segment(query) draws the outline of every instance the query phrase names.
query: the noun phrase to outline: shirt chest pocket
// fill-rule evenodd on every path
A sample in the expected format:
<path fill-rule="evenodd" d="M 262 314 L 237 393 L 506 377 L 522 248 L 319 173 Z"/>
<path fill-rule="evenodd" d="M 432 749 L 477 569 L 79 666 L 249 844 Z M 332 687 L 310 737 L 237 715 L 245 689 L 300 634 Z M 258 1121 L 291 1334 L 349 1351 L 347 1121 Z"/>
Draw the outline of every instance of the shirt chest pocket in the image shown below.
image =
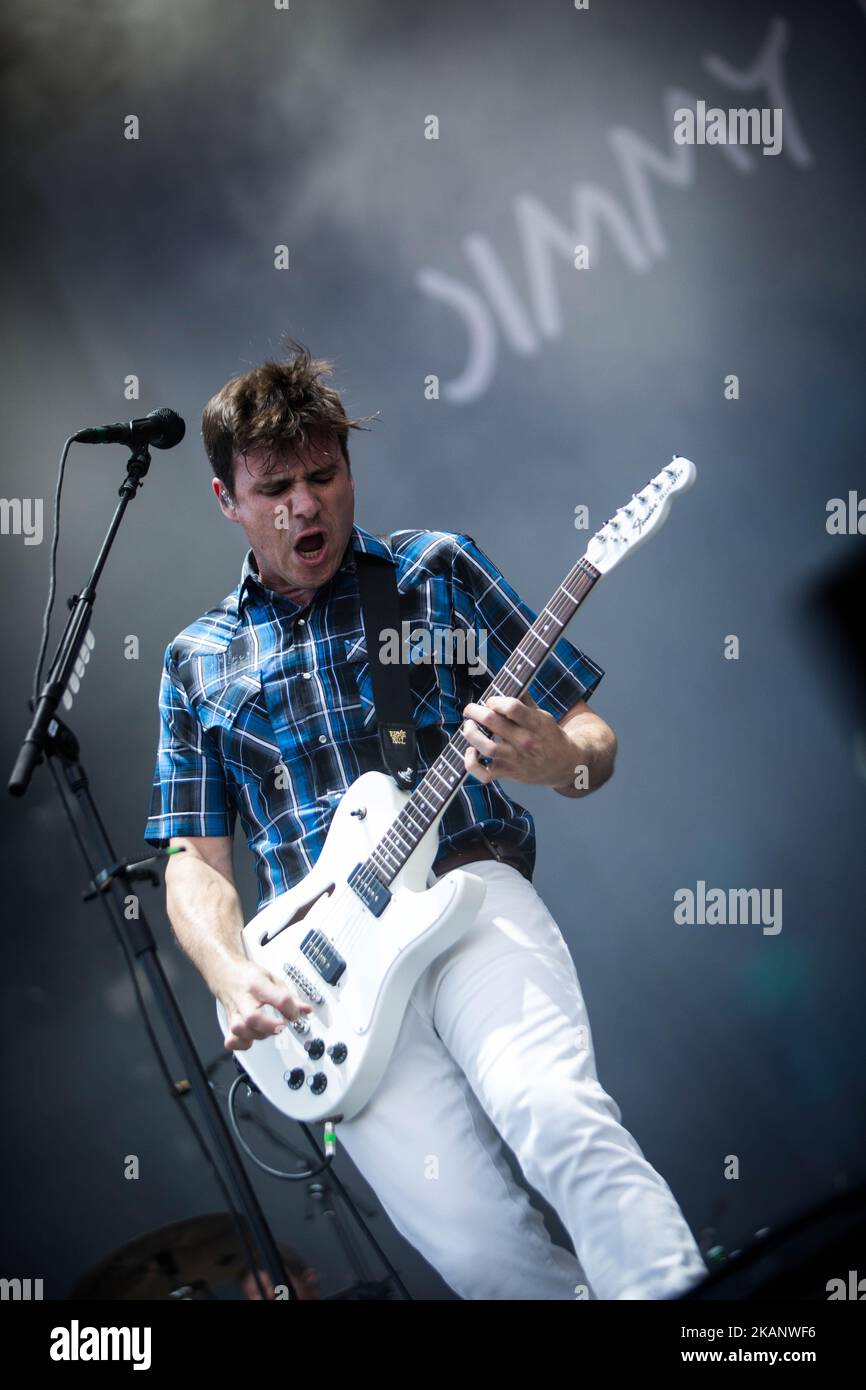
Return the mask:
<path fill-rule="evenodd" d="M 462 708 L 472 696 L 465 660 L 461 660 L 461 643 L 455 640 L 451 628 L 424 620 L 404 624 L 402 632 L 390 641 L 383 641 L 380 651 L 384 663 L 400 662 L 408 670 L 414 722 L 417 729 L 433 725 L 456 726 L 462 721 Z M 366 639 L 363 635 L 355 639 L 346 639 L 346 660 L 355 682 L 362 709 L 364 729 L 375 729 L 376 717 L 371 671 Z"/>
<path fill-rule="evenodd" d="M 236 777 L 267 776 L 280 761 L 281 754 L 270 719 L 259 672 L 252 668 L 237 669 L 229 667 L 224 658 L 209 659 L 201 665 L 199 686 L 195 702 L 196 714 L 208 737 L 215 742 L 227 771 Z"/>
<path fill-rule="evenodd" d="M 263 703 L 260 677 L 251 673 L 227 675 L 220 671 L 204 673 L 195 703 L 198 716 L 203 727 L 208 730 L 232 727 L 257 699 Z"/>

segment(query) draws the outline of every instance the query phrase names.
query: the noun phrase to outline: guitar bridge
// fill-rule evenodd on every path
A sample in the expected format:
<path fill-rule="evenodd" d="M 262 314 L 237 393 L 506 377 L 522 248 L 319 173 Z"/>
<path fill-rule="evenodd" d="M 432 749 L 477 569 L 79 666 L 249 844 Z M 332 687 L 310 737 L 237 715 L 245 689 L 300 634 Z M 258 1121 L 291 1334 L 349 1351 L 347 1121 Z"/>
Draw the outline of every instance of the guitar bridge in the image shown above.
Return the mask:
<path fill-rule="evenodd" d="M 285 964 L 283 968 L 286 975 L 311 1002 L 320 1005 L 324 1003 L 324 997 L 309 978 L 294 965 Z"/>

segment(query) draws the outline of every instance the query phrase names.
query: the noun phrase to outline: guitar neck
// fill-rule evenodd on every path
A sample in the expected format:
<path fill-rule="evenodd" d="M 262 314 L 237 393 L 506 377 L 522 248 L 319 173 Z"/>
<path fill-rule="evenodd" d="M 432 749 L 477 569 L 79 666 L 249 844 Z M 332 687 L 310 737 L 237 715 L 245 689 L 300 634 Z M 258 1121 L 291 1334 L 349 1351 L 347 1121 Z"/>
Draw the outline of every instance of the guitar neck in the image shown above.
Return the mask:
<path fill-rule="evenodd" d="M 452 736 L 445 748 L 426 773 L 364 864 L 387 886 L 396 877 L 422 838 L 441 814 L 467 775 L 464 758 L 469 743 L 461 729 Z M 585 556 L 573 567 L 516 648 L 480 697 L 483 704 L 493 695 L 520 697 L 531 683 L 578 608 L 601 575 Z"/>

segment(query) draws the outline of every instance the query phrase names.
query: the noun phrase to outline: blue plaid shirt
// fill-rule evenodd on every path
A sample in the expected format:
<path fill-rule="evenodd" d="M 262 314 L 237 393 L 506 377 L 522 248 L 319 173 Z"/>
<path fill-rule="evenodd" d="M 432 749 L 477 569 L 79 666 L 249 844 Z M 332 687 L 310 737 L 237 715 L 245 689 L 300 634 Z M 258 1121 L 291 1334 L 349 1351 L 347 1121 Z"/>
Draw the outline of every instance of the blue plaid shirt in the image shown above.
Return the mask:
<path fill-rule="evenodd" d="M 409 663 L 420 777 L 463 723 L 462 707 L 479 697 L 537 617 L 468 535 L 407 529 L 390 534 L 387 544 L 355 525 L 340 568 L 304 609 L 261 585 L 251 550 L 246 556 L 239 585 L 222 602 L 184 629 L 166 649 L 159 697 L 161 729 L 145 840 L 164 847 L 172 836 L 231 836 L 239 814 L 257 869 L 259 907 L 306 876 L 321 852 L 336 804 L 353 781 L 368 769 L 382 769 L 357 580 L 356 551 L 372 551 L 396 564 L 402 621 L 409 623 L 415 656 L 438 653 L 438 659 Z M 452 799 L 440 822 L 438 860 L 451 852 L 495 843 L 531 881 L 535 860 L 534 822 L 530 813 L 505 794 L 498 780 L 485 785 L 469 776 Z M 562 637 L 528 689 L 539 706 L 559 719 L 580 699 L 587 699 L 602 677 L 602 669 Z M 449 660 L 447 636 L 473 630 L 485 672 L 476 660 Z"/>

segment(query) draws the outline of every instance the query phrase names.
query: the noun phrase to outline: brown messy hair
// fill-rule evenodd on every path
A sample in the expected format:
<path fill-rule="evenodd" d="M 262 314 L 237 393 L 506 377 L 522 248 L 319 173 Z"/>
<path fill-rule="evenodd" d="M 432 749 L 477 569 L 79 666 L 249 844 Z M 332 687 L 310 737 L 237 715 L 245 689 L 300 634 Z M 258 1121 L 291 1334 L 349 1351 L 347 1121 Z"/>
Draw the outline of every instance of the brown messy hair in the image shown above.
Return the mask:
<path fill-rule="evenodd" d="M 349 471 L 348 429 L 364 428 L 369 416 L 350 420 L 336 391 L 323 382 L 335 369 L 331 361 L 313 358 L 305 346 L 289 337 L 283 342 L 290 355 L 285 361 L 268 360 L 252 370 L 231 379 L 207 402 L 202 415 L 202 435 L 205 451 L 213 471 L 231 498 L 234 494 L 234 456 L 244 457 L 248 451 L 269 446 L 280 457 L 321 440 L 336 437 Z M 274 465 L 271 459 L 265 471 Z"/>

